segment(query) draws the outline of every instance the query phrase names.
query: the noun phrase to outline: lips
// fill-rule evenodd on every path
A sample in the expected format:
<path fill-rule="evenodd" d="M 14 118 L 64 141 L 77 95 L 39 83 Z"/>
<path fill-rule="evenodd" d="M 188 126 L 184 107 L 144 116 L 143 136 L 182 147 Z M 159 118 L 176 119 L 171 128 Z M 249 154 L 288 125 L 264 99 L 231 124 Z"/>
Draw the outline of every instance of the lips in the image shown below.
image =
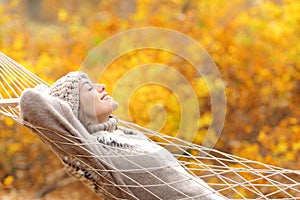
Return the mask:
<path fill-rule="evenodd" d="M 100 99 L 101 101 L 110 100 L 112 98 L 106 93 L 103 95 L 102 96 Z"/>
<path fill-rule="evenodd" d="M 99 99 L 103 100 L 109 95 L 106 93 Z"/>

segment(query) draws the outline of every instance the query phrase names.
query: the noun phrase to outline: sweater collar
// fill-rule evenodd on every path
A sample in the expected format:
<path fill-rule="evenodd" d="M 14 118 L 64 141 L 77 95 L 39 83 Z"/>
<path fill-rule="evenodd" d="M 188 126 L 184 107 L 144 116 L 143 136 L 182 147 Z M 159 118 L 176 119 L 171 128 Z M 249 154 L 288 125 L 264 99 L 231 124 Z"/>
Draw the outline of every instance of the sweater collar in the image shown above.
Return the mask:
<path fill-rule="evenodd" d="M 91 134 L 99 131 L 107 131 L 112 132 L 117 129 L 118 119 L 114 117 L 110 116 L 108 121 L 107 121 L 103 123 L 96 124 L 92 124 L 87 127 L 87 129 Z"/>

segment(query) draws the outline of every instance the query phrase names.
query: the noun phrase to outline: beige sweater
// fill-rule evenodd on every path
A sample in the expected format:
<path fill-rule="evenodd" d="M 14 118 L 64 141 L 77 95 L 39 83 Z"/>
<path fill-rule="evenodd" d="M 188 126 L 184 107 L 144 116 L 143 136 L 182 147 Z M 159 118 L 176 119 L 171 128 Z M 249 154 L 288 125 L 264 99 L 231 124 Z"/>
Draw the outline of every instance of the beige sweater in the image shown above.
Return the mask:
<path fill-rule="evenodd" d="M 166 150 L 147 138 L 143 134 L 136 131 L 131 131 L 121 127 L 117 127 L 117 120 L 111 118 L 107 123 L 91 126 L 86 129 L 73 114 L 71 109 L 67 103 L 59 99 L 40 92 L 34 89 L 27 89 L 22 94 L 20 103 L 22 119 L 32 125 L 31 127 L 38 137 L 51 148 L 67 167 L 67 171 L 73 176 L 83 181 L 97 193 L 97 195 L 103 199 L 140 199 L 144 200 L 163 199 L 197 199 L 210 200 L 227 199 L 208 186 L 205 182 L 198 178 L 191 175 L 181 167 L 178 161 Z"/>

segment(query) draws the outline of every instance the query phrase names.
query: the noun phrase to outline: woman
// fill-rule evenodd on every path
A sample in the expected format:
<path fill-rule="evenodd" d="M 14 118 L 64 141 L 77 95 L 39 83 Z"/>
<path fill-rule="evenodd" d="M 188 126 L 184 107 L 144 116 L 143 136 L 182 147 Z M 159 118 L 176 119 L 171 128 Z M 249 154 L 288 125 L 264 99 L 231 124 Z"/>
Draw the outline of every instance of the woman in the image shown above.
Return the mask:
<path fill-rule="evenodd" d="M 48 89 L 41 92 L 35 89 L 27 89 L 22 95 L 20 104 L 22 119 L 39 128 L 34 129 L 38 136 L 46 143 L 51 146 L 53 151 L 59 156 L 66 165 L 69 173 L 85 182 L 103 199 L 200 199 L 209 200 L 226 199 L 200 179 L 189 174 L 168 151 L 147 138 L 142 133 L 117 126 L 118 120 L 110 115 L 119 105 L 107 93 L 103 84 L 95 84 L 90 81 L 86 74 L 79 72 L 72 72 L 58 80 Z"/>

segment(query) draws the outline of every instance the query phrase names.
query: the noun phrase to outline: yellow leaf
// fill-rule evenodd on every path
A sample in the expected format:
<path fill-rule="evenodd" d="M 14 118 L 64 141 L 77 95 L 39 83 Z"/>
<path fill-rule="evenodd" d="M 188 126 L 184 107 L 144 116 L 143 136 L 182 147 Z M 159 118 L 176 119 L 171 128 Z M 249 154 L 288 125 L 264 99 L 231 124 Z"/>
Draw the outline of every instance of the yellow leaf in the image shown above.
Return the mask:
<path fill-rule="evenodd" d="M 20 50 L 24 48 L 24 45 L 23 38 L 19 36 L 17 36 L 14 41 L 12 45 L 13 49 L 18 50 Z"/>
<path fill-rule="evenodd" d="M 289 119 L 291 124 L 297 124 L 298 123 L 298 119 L 296 117 L 292 117 L 290 118 Z"/>
<path fill-rule="evenodd" d="M 297 142 L 292 145 L 292 149 L 295 151 L 299 151 L 300 149 L 300 142 Z"/>
<path fill-rule="evenodd" d="M 12 176 L 7 176 L 3 181 L 4 186 L 7 187 L 11 187 L 14 180 L 14 177 Z"/>
<path fill-rule="evenodd" d="M 10 145 L 9 146 L 7 152 L 8 155 L 11 155 L 15 153 L 21 149 L 21 147 L 19 143 L 14 143 Z"/>
<path fill-rule="evenodd" d="M 12 126 L 14 123 L 14 122 L 11 118 L 5 117 L 4 120 L 6 125 L 8 126 Z"/>
<path fill-rule="evenodd" d="M 62 8 L 58 11 L 58 12 L 57 16 L 59 21 L 63 22 L 67 20 L 68 16 L 68 14 L 66 10 Z"/>

